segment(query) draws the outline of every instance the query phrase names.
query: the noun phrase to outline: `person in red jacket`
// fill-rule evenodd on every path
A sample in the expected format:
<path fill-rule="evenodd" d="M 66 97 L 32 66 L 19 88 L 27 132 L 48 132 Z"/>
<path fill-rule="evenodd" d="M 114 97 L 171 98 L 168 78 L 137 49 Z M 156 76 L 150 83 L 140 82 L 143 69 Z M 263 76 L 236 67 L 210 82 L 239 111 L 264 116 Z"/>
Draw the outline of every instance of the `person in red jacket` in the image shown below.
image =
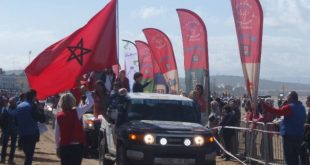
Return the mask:
<path fill-rule="evenodd" d="M 94 103 L 91 92 L 87 91 L 86 87 L 84 85 L 81 89 L 82 93 L 86 93 L 86 104 L 80 107 L 76 107 L 76 100 L 72 94 L 70 93 L 65 94 L 60 98 L 59 105 L 61 109 L 56 115 L 55 130 L 55 141 L 57 148 L 57 155 L 60 157 L 62 165 L 80 165 L 82 161 L 83 151 L 83 145 L 85 141 L 84 133 L 82 124 L 81 119 L 83 114 L 89 110 L 90 110 Z"/>
<path fill-rule="evenodd" d="M 120 85 L 120 88 L 124 88 L 127 89 L 128 92 L 130 92 L 130 89 L 129 80 L 126 76 L 126 74 L 125 70 L 121 70 L 119 73 L 119 75 L 116 80 L 116 83 L 117 81 Z"/>

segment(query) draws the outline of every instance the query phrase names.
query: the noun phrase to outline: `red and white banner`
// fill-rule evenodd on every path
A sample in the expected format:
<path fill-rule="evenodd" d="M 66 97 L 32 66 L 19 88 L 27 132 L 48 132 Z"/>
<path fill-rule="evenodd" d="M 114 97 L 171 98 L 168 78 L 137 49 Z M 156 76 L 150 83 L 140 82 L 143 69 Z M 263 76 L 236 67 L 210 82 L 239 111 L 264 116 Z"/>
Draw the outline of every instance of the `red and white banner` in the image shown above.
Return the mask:
<path fill-rule="evenodd" d="M 256 105 L 258 92 L 259 78 L 260 73 L 261 53 L 262 45 L 263 23 L 263 13 L 261 5 L 259 0 L 231 0 L 232 7 L 235 23 L 238 38 L 241 61 L 247 90 L 252 102 Z"/>
<path fill-rule="evenodd" d="M 124 44 L 124 48 L 125 60 L 125 64 L 126 76 L 129 80 L 129 83 L 131 91 L 134 83 L 134 74 L 137 72 L 139 72 L 139 62 L 137 53 L 137 49 L 135 43 L 132 42 L 127 40 L 123 40 Z"/>
<path fill-rule="evenodd" d="M 179 78 L 173 49 L 172 45 L 167 35 L 160 31 L 160 30 L 152 28 L 148 28 L 143 30 L 149 44 L 153 57 L 153 58 L 158 64 L 161 71 L 162 72 L 169 89 L 169 93 L 176 94 L 179 92 Z"/>
<path fill-rule="evenodd" d="M 179 17 L 181 28 L 183 40 L 184 58 L 184 62 L 186 81 L 186 90 L 188 94 L 192 90 L 194 90 L 196 85 L 200 84 L 204 86 L 206 98 L 209 99 L 209 70 L 208 49 L 207 30 L 205 25 L 202 19 L 195 13 L 189 10 L 183 9 L 176 9 Z"/>

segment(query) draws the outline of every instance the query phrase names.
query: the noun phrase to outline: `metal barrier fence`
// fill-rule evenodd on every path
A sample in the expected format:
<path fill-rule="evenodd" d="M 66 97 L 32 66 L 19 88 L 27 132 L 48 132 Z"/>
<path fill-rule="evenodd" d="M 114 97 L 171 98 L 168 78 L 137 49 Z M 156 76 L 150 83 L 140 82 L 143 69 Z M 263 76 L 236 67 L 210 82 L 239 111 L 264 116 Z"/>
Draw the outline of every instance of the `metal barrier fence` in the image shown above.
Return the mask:
<path fill-rule="evenodd" d="M 250 164 L 254 163 L 276 165 L 280 165 L 285 164 L 284 159 L 282 141 L 282 136 L 279 135 L 279 128 L 277 124 L 271 123 L 258 123 L 246 122 L 242 121 L 240 124 L 240 127 L 225 127 L 222 129 L 231 129 L 235 130 L 235 134 L 232 138 L 232 154 L 235 155 L 241 159 L 246 160 Z"/>

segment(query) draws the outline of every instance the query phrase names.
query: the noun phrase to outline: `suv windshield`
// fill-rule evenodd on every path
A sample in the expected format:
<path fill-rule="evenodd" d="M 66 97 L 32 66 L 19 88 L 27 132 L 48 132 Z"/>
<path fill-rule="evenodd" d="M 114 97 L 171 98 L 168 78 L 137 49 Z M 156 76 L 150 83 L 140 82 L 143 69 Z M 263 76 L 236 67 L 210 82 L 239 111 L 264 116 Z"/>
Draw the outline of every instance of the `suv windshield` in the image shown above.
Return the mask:
<path fill-rule="evenodd" d="M 127 116 L 129 121 L 136 120 L 148 120 L 171 121 L 177 121 L 186 122 L 199 123 L 199 112 L 193 102 L 189 101 L 185 101 L 165 100 L 155 100 L 149 99 L 141 100 L 135 99 L 137 100 L 131 100 L 127 110 L 128 110 L 128 116 Z"/>

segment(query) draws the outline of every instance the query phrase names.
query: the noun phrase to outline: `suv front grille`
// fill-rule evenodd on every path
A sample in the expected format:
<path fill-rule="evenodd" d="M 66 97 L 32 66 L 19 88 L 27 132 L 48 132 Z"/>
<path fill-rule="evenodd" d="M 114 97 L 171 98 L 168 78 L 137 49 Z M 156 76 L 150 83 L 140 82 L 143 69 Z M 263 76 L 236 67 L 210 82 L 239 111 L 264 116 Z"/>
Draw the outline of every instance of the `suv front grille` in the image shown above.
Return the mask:
<path fill-rule="evenodd" d="M 179 135 L 163 134 L 160 134 L 156 135 L 156 143 L 157 145 L 161 145 L 160 141 L 162 140 L 160 139 L 166 139 L 167 141 L 166 147 L 167 146 L 185 146 L 184 141 L 186 140 L 184 139 L 189 139 L 191 141 L 191 145 L 189 146 L 192 146 L 193 142 L 193 136 L 189 135 Z"/>

